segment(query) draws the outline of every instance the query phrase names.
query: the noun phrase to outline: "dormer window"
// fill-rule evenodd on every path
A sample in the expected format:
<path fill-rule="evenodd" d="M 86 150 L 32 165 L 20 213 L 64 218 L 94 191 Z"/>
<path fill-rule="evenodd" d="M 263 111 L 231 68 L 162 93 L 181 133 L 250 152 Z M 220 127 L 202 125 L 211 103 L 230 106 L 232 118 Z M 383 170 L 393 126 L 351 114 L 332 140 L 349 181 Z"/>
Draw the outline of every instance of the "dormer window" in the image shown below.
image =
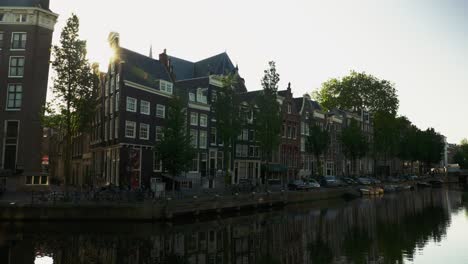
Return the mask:
<path fill-rule="evenodd" d="M 23 23 L 27 22 L 27 15 L 25 14 L 16 14 L 15 17 L 15 21 L 19 23 Z"/>
<path fill-rule="evenodd" d="M 159 84 L 160 91 L 170 94 L 174 93 L 173 92 L 173 84 L 170 82 L 164 80 L 160 80 L 160 86 Z"/>
<path fill-rule="evenodd" d="M 205 94 L 206 89 L 200 88 L 198 88 L 197 91 L 197 102 L 206 104 L 207 102 L 207 96 Z"/>

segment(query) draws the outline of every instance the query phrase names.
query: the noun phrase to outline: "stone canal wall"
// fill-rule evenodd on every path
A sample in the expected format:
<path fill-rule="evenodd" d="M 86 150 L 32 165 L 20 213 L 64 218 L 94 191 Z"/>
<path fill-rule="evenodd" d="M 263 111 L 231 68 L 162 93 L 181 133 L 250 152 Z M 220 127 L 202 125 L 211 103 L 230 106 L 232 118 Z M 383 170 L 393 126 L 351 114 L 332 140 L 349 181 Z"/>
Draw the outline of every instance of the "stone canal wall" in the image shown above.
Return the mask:
<path fill-rule="evenodd" d="M 161 200 L 157 202 L 139 203 L 81 203 L 77 204 L 69 203 L 44 204 L 8 203 L 4 203 L 0 205 L 0 220 L 16 221 L 19 220 L 142 220 L 151 221 L 168 219 L 190 215 L 208 214 L 209 213 L 219 214 L 230 211 L 250 210 L 264 207 L 283 206 L 289 203 L 295 203 L 328 199 L 334 199 L 346 196 L 358 196 L 357 191 L 351 188 L 341 188 L 339 189 L 324 189 L 305 192 L 286 192 L 241 194 L 232 196 L 216 196 L 199 198 L 195 196 L 189 199 L 171 200 Z"/>

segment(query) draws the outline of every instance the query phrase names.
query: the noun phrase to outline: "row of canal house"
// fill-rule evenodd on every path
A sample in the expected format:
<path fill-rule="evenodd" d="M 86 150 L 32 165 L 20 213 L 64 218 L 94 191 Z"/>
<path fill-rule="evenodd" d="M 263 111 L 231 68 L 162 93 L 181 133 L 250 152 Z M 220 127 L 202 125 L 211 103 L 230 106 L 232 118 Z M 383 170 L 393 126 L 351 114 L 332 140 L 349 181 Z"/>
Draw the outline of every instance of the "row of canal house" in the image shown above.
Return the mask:
<path fill-rule="evenodd" d="M 176 178 L 177 185 L 182 189 L 199 188 L 213 188 L 224 185 L 223 166 L 223 147 L 217 135 L 215 115 L 213 107 L 217 89 L 222 87 L 221 76 L 239 72 L 225 52 L 197 62 L 192 62 L 168 55 L 165 50 L 157 59 L 134 52 L 120 46 L 118 33 L 109 35 L 109 41 L 115 53 L 110 63 L 106 74 L 101 74 L 101 85 L 99 93 L 99 104 L 90 138 L 93 165 L 92 172 L 95 176 L 92 185 L 110 184 L 132 188 L 148 187 L 155 181 L 168 181 L 162 170 L 162 165 L 154 148 L 155 142 L 160 140 L 165 123 L 168 102 L 175 93 L 187 95 L 187 125 L 197 151 L 189 170 Z M 240 111 L 245 121 L 233 152 L 233 173 L 231 180 L 233 184 L 247 182 L 254 185 L 266 183 L 267 178 L 270 183 L 280 183 L 312 175 L 316 170 L 317 165 L 313 157 L 305 152 L 305 141 L 309 131 L 308 126 L 313 122 L 330 131 L 331 139 L 329 151 L 321 158 L 324 165 L 322 175 L 342 175 L 352 170 L 370 174 L 372 165 L 360 160 L 358 168 L 346 161 L 341 152 L 341 147 L 338 139 L 342 129 L 352 117 L 359 121 L 363 128 L 370 124 L 368 115 L 350 113 L 338 110 L 324 112 L 318 104 L 307 95 L 294 99 L 290 83 L 285 90 L 278 91 L 277 99 L 281 106 L 281 112 L 283 121 L 280 146 L 271 159 L 268 167 L 263 165 L 254 130 L 255 118 L 255 100 L 263 92 L 247 90 L 241 77 L 237 90 L 241 100 Z"/>

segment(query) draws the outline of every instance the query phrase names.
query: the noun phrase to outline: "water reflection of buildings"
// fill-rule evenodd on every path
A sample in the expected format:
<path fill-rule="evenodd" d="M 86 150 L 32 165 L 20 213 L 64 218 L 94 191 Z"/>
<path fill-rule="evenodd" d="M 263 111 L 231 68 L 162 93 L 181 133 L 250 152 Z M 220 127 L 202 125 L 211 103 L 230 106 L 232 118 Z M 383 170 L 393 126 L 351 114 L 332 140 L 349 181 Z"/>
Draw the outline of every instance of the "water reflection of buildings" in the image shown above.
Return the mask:
<path fill-rule="evenodd" d="M 0 263 L 32 263 L 36 254 L 45 254 L 54 257 L 54 264 L 95 263 L 127 263 L 132 264 L 155 263 L 231 263 L 239 264 L 250 263 L 391 263 L 402 262 L 404 257 L 411 257 L 417 247 L 423 245 L 430 239 L 440 240 L 444 235 L 450 220 L 449 210 L 459 207 L 462 200 L 462 193 L 429 190 L 423 192 L 403 193 L 398 196 L 390 196 L 369 200 L 364 199 L 325 208 L 303 205 L 283 211 L 263 213 L 247 216 L 241 216 L 205 222 L 172 225 L 136 223 L 86 224 L 32 224 L 13 225 L 5 224 L 0 238 Z"/>

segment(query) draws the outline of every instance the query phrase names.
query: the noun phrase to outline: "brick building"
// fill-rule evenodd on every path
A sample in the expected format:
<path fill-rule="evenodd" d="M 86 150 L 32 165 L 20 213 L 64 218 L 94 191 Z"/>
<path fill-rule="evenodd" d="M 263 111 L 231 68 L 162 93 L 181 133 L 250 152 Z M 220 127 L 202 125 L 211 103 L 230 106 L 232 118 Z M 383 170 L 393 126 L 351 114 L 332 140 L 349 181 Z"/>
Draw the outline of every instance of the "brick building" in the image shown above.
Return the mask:
<path fill-rule="evenodd" d="M 21 188 L 48 184 L 48 176 L 41 168 L 42 159 L 41 152 L 41 142 L 43 135 L 41 124 L 41 113 L 46 99 L 50 54 L 53 31 L 58 15 L 49 10 L 49 0 L 0 0 L 0 87 L 1 97 L 6 100 L 0 100 L 0 169 L 11 171 L 14 176 L 7 180 L 8 188 L 13 190 Z"/>

